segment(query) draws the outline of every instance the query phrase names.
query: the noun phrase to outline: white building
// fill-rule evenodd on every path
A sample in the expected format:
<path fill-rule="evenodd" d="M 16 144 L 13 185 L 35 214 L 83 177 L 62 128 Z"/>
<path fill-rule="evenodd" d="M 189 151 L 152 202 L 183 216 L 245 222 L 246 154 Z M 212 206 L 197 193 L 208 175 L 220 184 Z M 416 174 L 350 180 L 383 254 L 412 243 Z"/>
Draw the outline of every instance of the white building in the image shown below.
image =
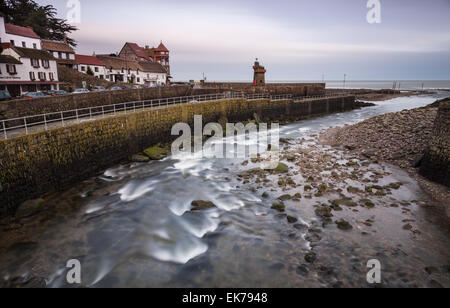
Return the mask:
<path fill-rule="evenodd" d="M 22 95 L 27 92 L 54 90 L 59 90 L 59 83 L 56 59 L 46 51 L 41 49 L 41 41 L 39 37 L 31 28 L 18 26 L 4 23 L 4 19 L 0 14 L 0 32 L 1 46 L 3 50 L 0 56 L 0 90 L 8 90 L 13 97 Z"/>
<path fill-rule="evenodd" d="M 59 90 L 58 73 L 56 59 L 43 50 L 8 46 L 8 43 L 2 45 L 4 49 L 0 58 L 1 65 L 0 80 L 0 89 L 7 89 L 12 96 L 19 96 L 27 92 L 55 90 Z"/>
<path fill-rule="evenodd" d="M 167 73 L 163 66 L 159 63 L 130 61 L 119 57 L 105 56 L 96 56 L 100 61 L 104 63 L 106 71 L 106 75 L 105 79 L 111 82 L 118 83 L 129 83 L 148 86 L 163 85 L 167 84 Z"/>
<path fill-rule="evenodd" d="M 41 45 L 42 49 L 48 52 L 56 59 L 58 64 L 65 66 L 69 68 L 74 68 L 76 65 L 75 56 L 75 52 L 72 47 L 68 44 L 66 40 L 62 41 L 41 40 Z"/>
<path fill-rule="evenodd" d="M 4 17 L 0 15 L 0 36 L 1 40 L 0 43 L 9 43 L 14 46 L 25 48 L 41 49 L 40 37 L 34 32 L 32 28 L 28 27 L 23 27 L 10 24 L 5 24 Z"/>
<path fill-rule="evenodd" d="M 149 86 L 162 85 L 166 85 L 167 83 L 168 74 L 166 70 L 162 64 L 154 62 L 139 62 L 139 66 L 140 66 L 142 71 L 143 79 L 140 83 Z"/>
<path fill-rule="evenodd" d="M 100 59 L 95 56 L 91 56 L 81 55 L 76 54 L 75 57 L 76 66 L 74 68 L 78 70 L 80 72 L 88 75 L 89 69 L 93 76 L 100 79 L 106 79 L 107 73 L 105 65 Z"/>

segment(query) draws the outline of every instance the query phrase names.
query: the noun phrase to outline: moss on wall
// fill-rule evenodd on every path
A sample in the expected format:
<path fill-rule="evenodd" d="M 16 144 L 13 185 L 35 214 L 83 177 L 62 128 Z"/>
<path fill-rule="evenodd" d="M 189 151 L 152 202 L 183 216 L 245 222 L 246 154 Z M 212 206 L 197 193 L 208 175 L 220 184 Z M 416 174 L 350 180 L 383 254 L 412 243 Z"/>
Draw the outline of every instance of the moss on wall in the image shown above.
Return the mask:
<path fill-rule="evenodd" d="M 290 100 L 281 101 L 233 99 L 171 106 L 167 108 L 149 110 L 58 128 L 0 141 L 0 215 L 13 214 L 17 205 L 26 200 L 41 196 L 47 193 L 64 189 L 126 159 L 131 155 L 160 142 L 171 142 L 171 129 L 174 124 L 181 122 L 193 123 L 194 115 L 203 115 L 203 123 L 218 122 L 226 118 L 229 122 L 247 121 L 258 114 L 261 119 L 277 120 L 282 119 L 297 119 L 339 111 L 352 110 L 354 103 L 354 96 L 345 98 L 321 99 L 297 102 Z"/>

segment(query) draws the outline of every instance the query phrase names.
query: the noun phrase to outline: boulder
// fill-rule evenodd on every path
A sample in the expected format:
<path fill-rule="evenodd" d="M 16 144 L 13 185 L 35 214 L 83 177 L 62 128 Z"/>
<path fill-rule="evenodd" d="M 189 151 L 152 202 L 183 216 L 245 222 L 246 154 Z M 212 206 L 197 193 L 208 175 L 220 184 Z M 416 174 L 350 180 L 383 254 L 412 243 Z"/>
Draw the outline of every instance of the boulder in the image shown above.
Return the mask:
<path fill-rule="evenodd" d="M 192 207 L 192 211 L 198 211 L 210 209 L 216 207 L 214 203 L 210 201 L 196 200 L 198 201 L 194 201 L 191 203 Z"/>
<path fill-rule="evenodd" d="M 41 199 L 35 199 L 33 200 L 29 200 L 22 203 L 18 208 L 16 212 L 15 217 L 19 219 L 29 217 L 34 215 L 38 213 L 43 209 L 45 204 L 45 200 Z"/>
<path fill-rule="evenodd" d="M 167 157 L 169 153 L 168 149 L 167 148 L 163 148 L 159 146 L 153 146 L 155 147 L 148 148 L 143 151 L 145 155 L 149 157 L 152 160 L 161 160 Z"/>
<path fill-rule="evenodd" d="M 147 156 L 142 154 L 135 154 L 137 155 L 133 155 L 130 157 L 130 161 L 134 162 L 141 163 L 149 162 L 150 160 L 151 159 Z"/>

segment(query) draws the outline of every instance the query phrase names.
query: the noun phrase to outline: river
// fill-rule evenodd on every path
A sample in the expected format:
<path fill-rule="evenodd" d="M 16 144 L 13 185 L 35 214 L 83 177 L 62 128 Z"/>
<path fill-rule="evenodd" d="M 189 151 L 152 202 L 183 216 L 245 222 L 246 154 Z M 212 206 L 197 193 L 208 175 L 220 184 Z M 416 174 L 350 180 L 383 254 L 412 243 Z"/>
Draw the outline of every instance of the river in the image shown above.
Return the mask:
<path fill-rule="evenodd" d="M 449 94 L 438 93 L 434 95 L 403 97 L 384 102 L 376 102 L 377 106 L 305 120 L 280 127 L 280 137 L 289 140 L 283 151 L 298 154 L 297 163 L 304 164 L 301 170 L 281 156 L 290 169 L 289 176 L 269 173 L 259 178 L 244 172 L 259 166 L 244 159 L 168 158 L 159 162 L 122 164 L 111 168 L 99 175 L 46 198 L 47 206 L 52 209 L 1 231 L 0 286 L 36 284 L 51 287 L 66 287 L 67 260 L 78 259 L 83 267 L 81 287 L 366 287 L 367 260 L 376 259 L 382 263 L 383 286 L 408 287 L 449 286 L 450 242 L 448 221 L 429 197 L 407 173 L 393 166 L 382 164 L 369 164 L 336 150 L 318 145 L 317 134 L 328 128 L 356 123 L 381 114 L 425 106 Z M 347 186 L 363 187 L 368 178 L 381 185 L 400 182 L 402 186 L 385 195 L 371 199 L 376 207 L 345 207 L 334 214 L 334 218 L 344 218 L 352 223 L 353 230 L 341 231 L 333 224 L 325 224 L 315 213 L 316 208 L 330 200 L 342 197 Z M 312 193 L 308 195 L 306 171 L 309 167 L 333 190 L 324 194 L 314 194 L 317 184 L 311 184 Z M 302 193 L 302 198 L 285 200 L 286 211 L 296 222 L 288 221 L 285 214 L 270 208 L 280 195 Z M 202 211 L 190 211 L 192 200 L 206 200 L 214 203 L 216 207 Z M 331 178 L 332 170 L 345 174 L 359 174 L 353 180 L 349 177 Z M 316 261 L 306 262 L 304 258 L 312 252 Z M 292 180 L 296 185 L 286 185 L 279 181 Z M 356 201 L 361 197 L 346 194 Z M 359 163 L 356 169 L 349 161 Z M 408 222 L 412 228 L 402 228 Z"/>

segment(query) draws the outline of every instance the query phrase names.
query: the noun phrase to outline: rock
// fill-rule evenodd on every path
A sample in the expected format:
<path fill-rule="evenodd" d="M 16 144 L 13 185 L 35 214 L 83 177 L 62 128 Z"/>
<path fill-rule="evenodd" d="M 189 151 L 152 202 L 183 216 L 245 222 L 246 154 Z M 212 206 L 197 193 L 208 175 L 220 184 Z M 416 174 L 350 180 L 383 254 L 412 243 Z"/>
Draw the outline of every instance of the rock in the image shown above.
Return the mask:
<path fill-rule="evenodd" d="M 403 226 L 403 229 L 409 231 L 410 229 L 411 231 L 413 227 L 411 226 L 413 225 L 407 224 Z"/>
<path fill-rule="evenodd" d="M 432 275 L 436 273 L 439 273 L 439 270 L 435 267 L 426 267 L 425 270 L 429 275 Z"/>
<path fill-rule="evenodd" d="M 281 173 L 287 173 L 289 172 L 289 168 L 286 164 L 280 163 L 279 163 L 277 167 L 275 169 L 276 172 Z"/>
<path fill-rule="evenodd" d="M 280 212 L 284 212 L 286 208 L 286 207 L 284 203 L 280 201 L 281 202 L 276 202 L 272 205 L 272 209 L 276 210 Z"/>
<path fill-rule="evenodd" d="M 319 192 L 322 193 L 322 194 L 327 192 L 328 190 L 328 186 L 325 184 L 321 184 L 318 189 L 319 189 Z"/>
<path fill-rule="evenodd" d="M 198 201 L 194 201 L 191 203 L 192 207 L 192 211 L 199 211 L 209 209 L 216 207 L 215 204 L 209 201 L 205 201 L 197 200 Z"/>
<path fill-rule="evenodd" d="M 133 155 L 130 157 L 130 161 L 138 163 L 143 163 L 151 161 L 149 160 L 151 159 L 147 156 L 142 154 L 135 154 L 137 155 Z"/>
<path fill-rule="evenodd" d="M 324 218 L 328 218 L 333 217 L 332 211 L 331 207 L 327 206 L 324 205 L 315 210 L 315 214 L 320 217 Z"/>
<path fill-rule="evenodd" d="M 392 183 L 388 185 L 389 187 L 389 188 L 397 190 L 401 188 L 400 187 L 404 184 L 398 182 L 396 183 Z"/>
<path fill-rule="evenodd" d="M 412 167 L 415 168 L 420 168 L 422 164 L 424 157 L 424 155 L 419 155 L 421 156 L 417 156 L 414 160 L 412 164 Z"/>
<path fill-rule="evenodd" d="M 287 216 L 287 220 L 290 224 L 294 224 L 294 223 L 298 222 L 298 219 L 292 216 Z"/>
<path fill-rule="evenodd" d="M 262 198 L 268 198 L 269 196 L 270 195 L 266 192 L 265 192 L 262 194 Z"/>
<path fill-rule="evenodd" d="M 317 257 L 315 253 L 314 252 L 310 252 L 305 255 L 305 261 L 309 263 L 314 263 L 316 261 Z"/>
<path fill-rule="evenodd" d="M 19 206 L 16 212 L 15 217 L 19 219 L 29 217 L 34 215 L 38 213 L 43 209 L 45 204 L 45 200 L 41 199 L 37 199 L 33 200 L 30 200 L 26 201 Z"/>
<path fill-rule="evenodd" d="M 277 199 L 282 201 L 291 200 L 292 198 L 292 196 L 288 194 L 286 194 L 281 196 Z"/>
<path fill-rule="evenodd" d="M 309 272 L 308 268 L 304 265 L 300 265 L 302 266 L 298 266 L 296 270 L 296 273 L 304 277 L 308 276 Z"/>
<path fill-rule="evenodd" d="M 147 156 L 152 160 L 159 160 L 163 159 L 168 156 L 168 152 L 169 152 L 167 148 L 163 148 L 159 146 L 153 146 L 155 147 L 148 148 L 144 150 L 144 154 Z"/>
<path fill-rule="evenodd" d="M 342 230 L 347 231 L 353 229 L 353 226 L 348 222 L 342 219 L 343 220 L 337 221 L 336 222 L 336 223 L 339 229 Z"/>

